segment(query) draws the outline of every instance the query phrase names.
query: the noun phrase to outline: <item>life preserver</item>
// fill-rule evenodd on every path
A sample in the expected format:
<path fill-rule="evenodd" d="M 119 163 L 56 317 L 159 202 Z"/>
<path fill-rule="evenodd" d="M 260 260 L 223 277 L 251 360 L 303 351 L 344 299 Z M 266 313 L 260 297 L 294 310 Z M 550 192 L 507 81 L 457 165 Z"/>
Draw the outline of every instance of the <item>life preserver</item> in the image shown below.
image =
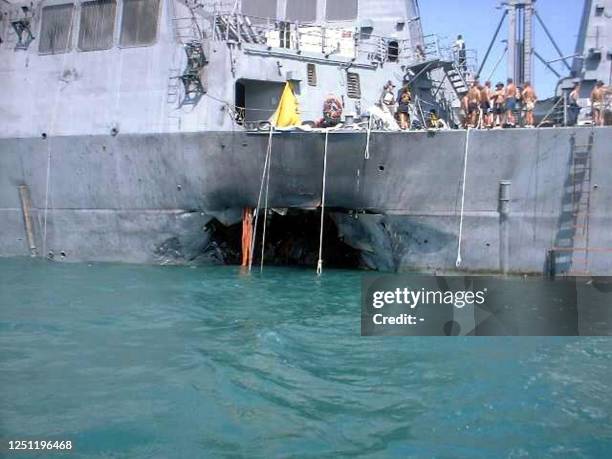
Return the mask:
<path fill-rule="evenodd" d="M 323 107 L 323 112 L 325 119 L 332 120 L 340 120 L 343 112 L 342 101 L 336 96 L 330 95 L 325 99 Z"/>

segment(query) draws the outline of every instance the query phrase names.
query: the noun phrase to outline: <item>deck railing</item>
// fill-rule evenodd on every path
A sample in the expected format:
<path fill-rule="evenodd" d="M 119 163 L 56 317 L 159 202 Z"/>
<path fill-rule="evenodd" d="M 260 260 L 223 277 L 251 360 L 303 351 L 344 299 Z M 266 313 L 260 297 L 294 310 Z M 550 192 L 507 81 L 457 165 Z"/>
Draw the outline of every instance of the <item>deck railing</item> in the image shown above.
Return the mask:
<path fill-rule="evenodd" d="M 408 65 L 434 59 L 453 60 L 452 49 L 442 46 L 437 35 L 427 35 L 423 44 L 414 44 L 410 40 L 379 36 L 367 32 L 354 27 L 321 25 L 310 23 L 291 22 L 231 13 L 223 13 L 214 15 L 212 36 L 214 40 L 265 45 L 271 49 L 284 49 L 304 53 L 319 54 L 329 57 L 335 56 L 374 63 L 397 62 Z M 468 65 L 474 68 L 475 53 L 468 49 Z"/>

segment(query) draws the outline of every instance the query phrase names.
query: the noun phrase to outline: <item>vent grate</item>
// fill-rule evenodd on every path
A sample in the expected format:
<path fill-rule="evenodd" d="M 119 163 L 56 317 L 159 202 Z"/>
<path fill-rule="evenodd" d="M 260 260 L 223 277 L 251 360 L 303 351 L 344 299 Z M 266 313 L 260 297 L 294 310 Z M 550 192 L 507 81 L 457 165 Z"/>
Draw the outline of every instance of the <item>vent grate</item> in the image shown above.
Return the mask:
<path fill-rule="evenodd" d="M 360 99 L 361 97 L 360 76 L 356 73 L 347 72 L 347 89 L 348 97 L 352 99 Z"/>
<path fill-rule="evenodd" d="M 316 68 L 315 64 L 310 63 L 308 64 L 307 65 L 307 81 L 309 86 L 316 86 L 317 84 L 317 75 Z"/>

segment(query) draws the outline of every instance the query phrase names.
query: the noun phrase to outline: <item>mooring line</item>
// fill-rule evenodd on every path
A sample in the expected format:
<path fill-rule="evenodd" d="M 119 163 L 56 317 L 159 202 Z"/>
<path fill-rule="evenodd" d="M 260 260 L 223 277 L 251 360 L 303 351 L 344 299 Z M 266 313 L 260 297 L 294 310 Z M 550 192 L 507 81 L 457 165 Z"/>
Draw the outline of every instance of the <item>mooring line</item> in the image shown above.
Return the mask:
<path fill-rule="evenodd" d="M 269 166 L 268 166 L 271 154 L 272 142 L 274 128 L 271 124 L 268 141 L 268 146 L 266 154 L 265 161 L 261 181 L 259 194 L 257 204 L 255 211 L 255 221 L 253 233 L 253 237 L 251 243 L 251 248 L 249 256 L 249 265 L 248 269 L 251 273 L 253 260 L 255 246 L 255 242 L 257 237 L 257 233 L 259 214 L 263 192 L 264 185 Z"/>
<path fill-rule="evenodd" d="M 47 256 L 47 223 L 48 217 L 49 199 L 50 183 L 51 161 L 51 152 L 50 139 L 48 139 L 47 150 L 46 182 L 45 191 L 45 197 L 43 219 L 43 232 L 42 257 Z"/>
<path fill-rule="evenodd" d="M 264 216 L 263 228 L 262 239 L 261 256 L 260 265 L 260 272 L 263 272 L 264 259 L 265 251 L 266 231 L 267 225 L 268 207 L 269 187 L 270 178 L 271 158 L 272 150 L 270 141 L 268 156 L 267 168 L 266 189 L 265 193 Z"/>
<path fill-rule="evenodd" d="M 370 142 L 372 127 L 372 119 L 371 114 L 368 120 L 368 124 L 366 132 L 366 145 L 364 153 L 364 157 L 367 161 L 368 160 L 370 159 Z"/>
<path fill-rule="evenodd" d="M 462 193 L 461 206 L 460 221 L 457 256 L 456 263 L 455 265 L 458 269 L 461 265 L 462 261 L 461 253 L 462 243 L 462 238 L 464 215 L 465 194 L 466 186 L 467 164 L 468 159 L 469 147 L 470 132 L 471 128 L 469 127 L 467 128 L 466 137 L 464 159 L 463 177 L 462 186 Z"/>
<path fill-rule="evenodd" d="M 59 78 L 55 93 L 49 128 L 47 135 L 47 162 L 46 171 L 45 200 L 43 218 L 42 257 L 48 256 L 47 251 L 47 227 L 49 204 L 50 191 L 51 187 L 50 183 L 51 179 L 52 157 L 51 137 L 55 132 L 57 113 L 57 107 L 59 103 L 59 99 L 61 88 L 62 79 L 66 69 L 67 60 L 71 53 L 66 50 L 62 59 Z M 72 36 L 73 27 L 76 13 L 76 9 L 73 9 L 70 19 L 70 23 L 68 29 L 68 37 Z"/>
<path fill-rule="evenodd" d="M 317 275 L 321 276 L 323 269 L 323 244 L 324 222 L 325 205 L 326 189 L 326 178 L 327 162 L 328 142 L 329 130 L 325 130 L 324 160 L 323 167 L 322 188 L 321 213 L 320 232 L 319 255 L 317 266 Z"/>

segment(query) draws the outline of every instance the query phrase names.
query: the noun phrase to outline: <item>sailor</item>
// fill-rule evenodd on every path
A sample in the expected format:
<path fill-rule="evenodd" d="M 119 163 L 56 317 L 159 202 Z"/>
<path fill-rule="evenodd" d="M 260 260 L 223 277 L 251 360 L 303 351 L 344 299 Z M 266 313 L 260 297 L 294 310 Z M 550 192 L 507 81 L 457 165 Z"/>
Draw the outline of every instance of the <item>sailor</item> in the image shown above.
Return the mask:
<path fill-rule="evenodd" d="M 486 80 L 485 85 L 481 87 L 481 108 L 483 115 L 483 127 L 490 128 L 492 124 L 492 105 L 491 101 L 492 95 L 491 82 Z"/>
<path fill-rule="evenodd" d="M 602 80 L 597 82 L 591 94 L 592 113 L 593 119 L 593 124 L 596 126 L 603 126 L 604 122 L 605 96 L 607 91 Z"/>
<path fill-rule="evenodd" d="M 324 102 L 323 109 L 323 120 L 318 124 L 322 127 L 332 127 L 337 125 L 341 120 L 343 110 L 343 106 L 342 101 L 339 97 L 333 94 L 329 94 L 326 98 Z"/>
<path fill-rule="evenodd" d="M 537 96 L 530 82 L 526 82 L 523 89 L 522 94 L 522 100 L 525 112 L 525 123 L 526 127 L 534 127 L 534 114 L 535 104 L 537 100 Z"/>
<path fill-rule="evenodd" d="M 516 124 L 516 121 L 514 112 L 516 109 L 517 104 L 518 92 L 517 88 L 512 78 L 508 78 L 505 93 L 505 101 L 506 117 L 505 124 L 513 128 Z"/>
<path fill-rule="evenodd" d="M 423 48 L 420 44 L 417 44 L 415 48 L 416 52 L 417 60 L 421 62 L 426 60 L 426 54 Z"/>
<path fill-rule="evenodd" d="M 485 86 L 481 84 L 478 84 L 477 88 L 479 92 L 479 99 L 477 116 L 477 120 L 476 124 L 478 128 L 485 128 L 485 120 L 487 113 L 488 108 L 487 103 L 488 105 L 488 100 L 486 97 Z"/>
<path fill-rule="evenodd" d="M 461 108 L 462 124 L 462 128 L 465 129 L 468 127 L 469 121 L 469 111 L 468 104 L 469 106 L 468 99 L 469 101 L 468 93 L 466 93 L 461 99 Z"/>
<path fill-rule="evenodd" d="M 497 127 L 501 127 L 502 122 L 505 109 L 505 95 L 504 84 L 500 82 L 496 84 L 496 89 L 492 96 L 493 108 L 493 118 L 494 116 L 493 124 Z"/>
<path fill-rule="evenodd" d="M 580 90 L 581 88 L 580 83 L 575 83 L 572 90 L 569 95 L 569 125 L 574 126 L 577 124 L 580 111 L 579 99 L 580 97 Z"/>
<path fill-rule="evenodd" d="M 395 85 L 389 80 L 383 89 L 380 100 L 380 105 L 383 111 L 395 117 L 396 108 Z"/>
<path fill-rule="evenodd" d="M 400 127 L 403 130 L 408 130 L 410 127 L 410 118 L 409 114 L 411 98 L 411 92 L 408 83 L 406 82 L 399 91 L 397 99 L 398 101 L 398 115 Z"/>
<path fill-rule="evenodd" d="M 453 47 L 458 67 L 464 75 L 467 71 L 466 46 L 462 35 L 458 35 L 457 39 L 454 44 Z"/>
<path fill-rule="evenodd" d="M 517 117 L 515 124 L 523 126 L 525 118 L 524 107 L 522 96 L 523 90 L 523 86 L 517 85 L 516 103 L 514 112 Z"/>
<path fill-rule="evenodd" d="M 429 114 L 427 122 L 427 127 L 431 129 L 447 129 L 448 127 L 445 121 L 440 118 L 439 117 L 436 110 L 432 108 L 429 112 Z"/>
<path fill-rule="evenodd" d="M 468 126 L 472 127 L 476 127 L 478 120 L 479 113 L 480 109 L 480 92 L 477 81 L 475 81 L 468 92 Z"/>

